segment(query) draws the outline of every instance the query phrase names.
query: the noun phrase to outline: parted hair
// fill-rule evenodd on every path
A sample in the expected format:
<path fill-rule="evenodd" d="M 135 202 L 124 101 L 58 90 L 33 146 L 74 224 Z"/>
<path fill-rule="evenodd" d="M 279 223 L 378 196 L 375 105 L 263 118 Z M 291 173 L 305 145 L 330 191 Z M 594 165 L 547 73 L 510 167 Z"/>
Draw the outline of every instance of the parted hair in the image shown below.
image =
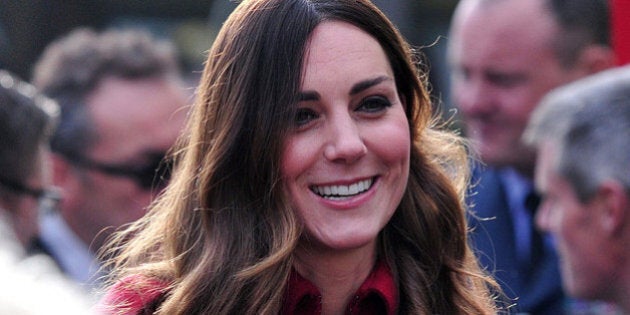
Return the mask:
<path fill-rule="evenodd" d="M 388 19 L 369 0 L 251 0 L 241 2 L 225 23 L 210 51 L 187 127 L 175 150 L 176 167 L 172 181 L 164 193 L 152 206 L 148 214 L 114 239 L 109 251 L 116 254 L 110 265 L 114 271 L 112 283 L 133 274 L 170 284 L 157 310 L 157 314 L 278 314 L 281 309 L 286 285 L 293 263 L 292 255 L 302 232 L 302 226 L 283 189 L 279 162 L 285 139 L 294 126 L 306 47 L 312 31 L 321 22 L 331 20 L 353 24 L 372 36 L 380 43 L 392 67 L 398 91 L 405 105 L 412 141 L 408 186 L 394 216 L 379 235 L 379 257 L 388 263 L 399 287 L 399 314 L 495 314 L 496 309 L 488 288 L 496 285 L 480 269 L 468 245 L 463 199 L 468 177 L 465 152 L 461 138 L 444 128 L 433 113 L 426 84 L 426 74 L 417 67 L 417 56 Z M 140 289 L 154 282 L 135 281 L 131 286 Z"/>

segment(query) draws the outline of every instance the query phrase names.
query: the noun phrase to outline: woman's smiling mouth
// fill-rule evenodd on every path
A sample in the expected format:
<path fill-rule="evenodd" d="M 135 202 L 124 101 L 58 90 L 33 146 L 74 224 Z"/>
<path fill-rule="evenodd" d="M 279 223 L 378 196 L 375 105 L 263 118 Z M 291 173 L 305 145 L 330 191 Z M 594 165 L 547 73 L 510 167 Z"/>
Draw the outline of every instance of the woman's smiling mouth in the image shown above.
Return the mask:
<path fill-rule="evenodd" d="M 376 178 L 370 178 L 368 179 L 362 180 L 349 185 L 327 185 L 317 186 L 315 185 L 310 187 L 310 190 L 316 194 L 326 199 L 331 200 L 341 200 L 355 196 L 363 193 L 369 190 L 372 186 Z"/>

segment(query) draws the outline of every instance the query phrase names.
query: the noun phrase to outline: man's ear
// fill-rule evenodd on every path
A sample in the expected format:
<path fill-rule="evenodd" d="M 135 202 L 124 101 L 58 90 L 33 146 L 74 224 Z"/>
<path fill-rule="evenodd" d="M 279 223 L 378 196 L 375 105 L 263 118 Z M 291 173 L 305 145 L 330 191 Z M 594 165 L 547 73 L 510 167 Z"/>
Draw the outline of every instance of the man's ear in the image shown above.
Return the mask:
<path fill-rule="evenodd" d="M 577 61 L 577 66 L 583 73 L 583 75 L 589 75 L 614 67 L 616 59 L 615 54 L 612 48 L 602 45 L 590 45 L 583 49 Z"/>
<path fill-rule="evenodd" d="M 69 204 L 72 209 L 72 204 L 76 202 L 76 198 L 80 193 L 80 189 L 81 181 L 75 168 L 63 157 L 57 154 L 51 154 L 52 170 L 52 177 L 53 185 L 59 189 L 61 194 L 61 205 L 60 210 L 67 209 Z"/>
<path fill-rule="evenodd" d="M 613 236 L 617 235 L 623 232 L 628 216 L 628 211 L 630 211 L 630 198 L 625 187 L 619 182 L 615 180 L 607 180 L 602 182 L 597 190 L 596 195 L 591 202 L 597 203 L 596 208 L 599 212 L 597 217 L 601 227 L 608 235 Z"/>

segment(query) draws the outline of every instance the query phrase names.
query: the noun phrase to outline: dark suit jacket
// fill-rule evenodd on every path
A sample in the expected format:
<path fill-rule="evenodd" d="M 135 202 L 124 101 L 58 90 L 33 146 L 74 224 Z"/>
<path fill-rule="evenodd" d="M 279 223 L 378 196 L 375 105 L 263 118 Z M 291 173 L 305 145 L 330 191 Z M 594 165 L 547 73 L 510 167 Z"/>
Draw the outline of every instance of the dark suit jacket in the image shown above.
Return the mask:
<path fill-rule="evenodd" d="M 471 243 L 483 267 L 493 274 L 501 286 L 506 296 L 514 300 L 517 312 L 527 312 L 531 314 L 562 314 L 562 309 L 565 298 L 562 290 L 557 258 L 555 251 L 550 247 L 534 249 L 538 254 L 533 256 L 532 265 L 520 266 L 517 260 L 513 223 L 502 181 L 497 170 L 476 168 L 473 173 L 473 185 L 467 201 L 470 208 L 468 221 L 472 231 L 471 236 Z"/>

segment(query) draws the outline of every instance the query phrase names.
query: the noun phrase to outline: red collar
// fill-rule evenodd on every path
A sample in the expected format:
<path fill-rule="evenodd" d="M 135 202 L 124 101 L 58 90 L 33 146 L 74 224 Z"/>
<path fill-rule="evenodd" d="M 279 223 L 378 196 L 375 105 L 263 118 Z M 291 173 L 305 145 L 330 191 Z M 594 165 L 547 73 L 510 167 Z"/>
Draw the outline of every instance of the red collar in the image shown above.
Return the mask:
<path fill-rule="evenodd" d="M 398 305 L 397 288 L 390 269 L 385 262 L 378 262 L 371 273 L 355 294 L 354 298 L 347 307 L 346 314 L 350 315 L 395 314 Z M 286 315 L 292 314 L 301 315 L 321 314 L 321 294 L 315 285 L 300 275 L 293 269 L 290 276 L 285 295 L 283 307 L 281 314 Z"/>

